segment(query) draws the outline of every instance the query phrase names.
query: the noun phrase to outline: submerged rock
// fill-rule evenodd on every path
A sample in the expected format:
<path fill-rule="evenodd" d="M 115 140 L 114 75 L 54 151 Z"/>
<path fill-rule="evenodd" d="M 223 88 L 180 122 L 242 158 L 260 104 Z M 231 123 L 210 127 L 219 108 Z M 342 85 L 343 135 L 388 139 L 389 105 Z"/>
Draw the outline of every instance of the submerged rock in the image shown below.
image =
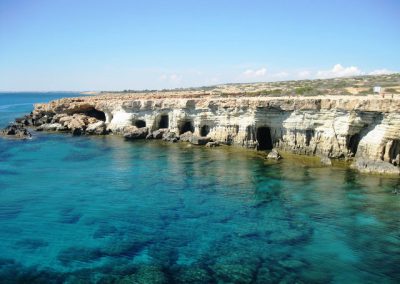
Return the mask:
<path fill-rule="evenodd" d="M 15 245 L 16 248 L 21 248 L 29 250 L 35 250 L 39 248 L 48 246 L 48 242 L 45 241 L 41 239 L 29 238 L 25 238 L 27 239 L 23 239 L 16 242 Z"/>
<path fill-rule="evenodd" d="M 212 278 L 210 274 L 204 269 L 200 267 L 192 266 L 194 267 L 187 266 L 189 267 L 184 267 L 180 268 L 174 280 L 175 282 L 180 284 L 189 283 L 197 284 L 206 283 L 212 283 Z"/>
<path fill-rule="evenodd" d="M 125 277 L 120 281 L 117 283 L 124 283 L 128 284 L 129 283 L 146 284 L 150 283 L 159 284 L 169 283 L 168 282 L 167 278 L 162 270 L 162 267 L 154 265 L 145 265 L 147 266 L 143 266 L 139 267 L 139 268 L 135 274 L 128 276 Z"/>
<path fill-rule="evenodd" d="M 214 142 L 208 142 L 206 145 L 206 147 L 211 147 L 209 148 L 216 147 L 220 146 L 220 143 L 216 141 Z"/>
<path fill-rule="evenodd" d="M 360 172 L 369 173 L 390 174 L 395 174 L 399 175 L 400 173 L 400 168 L 389 163 L 382 161 L 378 161 L 370 160 L 363 158 L 360 157 L 355 160 L 351 166 L 351 167 L 360 171 Z"/>
<path fill-rule="evenodd" d="M 75 136 L 80 136 L 83 132 L 84 131 L 80 128 L 76 128 L 72 129 L 72 135 Z"/>
<path fill-rule="evenodd" d="M 279 153 L 276 149 L 272 149 L 270 153 L 268 153 L 267 158 L 268 159 L 273 159 L 278 160 L 282 159 L 282 158 Z"/>
<path fill-rule="evenodd" d="M 209 137 L 201 137 L 193 135 L 192 140 L 191 138 L 190 143 L 194 144 L 195 145 L 206 145 L 209 141 L 210 143 L 211 138 Z"/>
<path fill-rule="evenodd" d="M 323 157 L 320 157 L 320 161 L 322 165 L 329 166 L 333 165 L 332 164 L 332 162 L 330 158 L 325 156 L 321 156 Z"/>
<path fill-rule="evenodd" d="M 256 267 L 251 265 L 239 264 L 214 264 L 211 268 L 218 283 L 251 283 L 253 280 L 253 276 L 256 271 Z"/>
<path fill-rule="evenodd" d="M 64 249 L 59 252 L 57 258 L 60 263 L 65 266 L 67 266 L 75 262 L 91 262 L 96 260 L 102 257 L 103 256 L 100 250 L 96 248 L 82 247 L 70 247 L 65 249 Z"/>

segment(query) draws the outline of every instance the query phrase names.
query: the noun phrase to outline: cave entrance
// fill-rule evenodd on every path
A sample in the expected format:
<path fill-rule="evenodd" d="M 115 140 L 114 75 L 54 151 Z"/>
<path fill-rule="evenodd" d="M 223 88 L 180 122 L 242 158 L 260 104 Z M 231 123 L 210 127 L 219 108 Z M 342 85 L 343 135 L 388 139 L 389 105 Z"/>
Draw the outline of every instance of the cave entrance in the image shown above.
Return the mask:
<path fill-rule="evenodd" d="M 210 126 L 206 125 L 203 125 L 200 130 L 200 135 L 203 137 L 207 136 L 209 134 L 210 130 Z"/>
<path fill-rule="evenodd" d="M 141 128 L 146 127 L 146 122 L 143 120 L 136 120 L 134 124 L 137 128 Z"/>
<path fill-rule="evenodd" d="M 270 150 L 274 147 L 273 146 L 270 129 L 269 127 L 260 127 L 258 128 L 257 129 L 257 134 L 258 150 Z"/>
<path fill-rule="evenodd" d="M 400 161 L 399 162 L 400 146 L 400 140 L 393 140 L 392 144 L 389 150 L 389 156 L 390 160 L 394 165 L 398 166 Z"/>
<path fill-rule="evenodd" d="M 84 113 L 85 115 L 96 118 L 97 119 L 102 121 L 106 121 L 106 116 L 104 112 L 97 110 L 94 108 L 93 108 L 89 110 Z"/>
<path fill-rule="evenodd" d="M 306 132 L 306 138 L 305 145 L 308 146 L 310 145 L 310 142 L 311 140 L 314 136 L 315 135 L 314 130 L 310 129 L 307 129 Z"/>
<path fill-rule="evenodd" d="M 164 128 L 168 128 L 169 126 L 169 116 L 167 115 L 161 115 L 158 126 L 159 129 Z"/>
<path fill-rule="evenodd" d="M 194 131 L 194 129 L 193 122 L 189 120 L 190 121 L 186 121 L 182 122 L 179 128 L 179 134 L 181 134 L 185 133 L 189 131 L 193 133 Z"/>
<path fill-rule="evenodd" d="M 359 143 L 361 139 L 360 134 L 357 133 L 353 135 L 347 137 L 347 148 L 353 156 L 356 154 Z"/>

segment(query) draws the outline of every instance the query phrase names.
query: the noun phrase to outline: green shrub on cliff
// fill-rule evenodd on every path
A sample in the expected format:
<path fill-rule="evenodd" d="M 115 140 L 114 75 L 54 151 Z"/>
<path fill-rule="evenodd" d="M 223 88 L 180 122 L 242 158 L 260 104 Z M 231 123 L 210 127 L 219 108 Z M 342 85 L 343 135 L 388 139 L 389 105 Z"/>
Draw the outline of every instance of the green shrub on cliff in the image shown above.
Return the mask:
<path fill-rule="evenodd" d="M 302 87 L 295 88 L 295 93 L 298 95 L 303 95 L 312 93 L 314 90 L 315 89 L 309 86 L 304 86 Z"/>
<path fill-rule="evenodd" d="M 385 89 L 386 94 L 387 93 L 394 94 L 399 94 L 400 93 L 397 89 L 393 88 L 389 88 Z"/>

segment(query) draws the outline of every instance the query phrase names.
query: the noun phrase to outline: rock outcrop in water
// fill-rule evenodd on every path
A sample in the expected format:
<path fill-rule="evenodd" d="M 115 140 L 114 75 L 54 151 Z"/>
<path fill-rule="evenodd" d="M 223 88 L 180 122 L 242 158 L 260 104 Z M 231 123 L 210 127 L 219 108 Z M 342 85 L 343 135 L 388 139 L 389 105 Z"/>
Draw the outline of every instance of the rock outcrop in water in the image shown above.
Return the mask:
<path fill-rule="evenodd" d="M 383 98 L 376 96 L 260 97 L 241 95 L 214 96 L 187 92 L 185 95 L 130 94 L 126 95 L 107 94 L 93 97 L 69 98 L 58 100 L 45 104 L 36 104 L 32 115 L 26 119 L 44 130 L 68 131 L 77 134 L 105 134 L 109 133 L 125 135 L 128 139 L 143 138 L 161 138 L 171 141 L 179 140 L 179 136 L 189 132 L 194 133 L 190 140 L 205 142 L 200 144 L 205 144 L 211 140 L 216 142 L 261 150 L 276 149 L 297 154 L 322 156 L 334 159 L 351 159 L 355 168 L 363 172 L 391 173 L 400 174 L 400 97 Z"/>
<path fill-rule="evenodd" d="M 1 130 L 0 131 L 0 136 L 11 138 L 20 139 L 27 139 L 31 138 L 31 134 L 27 128 L 25 127 L 31 124 L 33 123 L 30 119 L 30 115 L 27 116 L 22 118 L 17 118 L 14 123 L 9 125 L 5 128 Z"/>

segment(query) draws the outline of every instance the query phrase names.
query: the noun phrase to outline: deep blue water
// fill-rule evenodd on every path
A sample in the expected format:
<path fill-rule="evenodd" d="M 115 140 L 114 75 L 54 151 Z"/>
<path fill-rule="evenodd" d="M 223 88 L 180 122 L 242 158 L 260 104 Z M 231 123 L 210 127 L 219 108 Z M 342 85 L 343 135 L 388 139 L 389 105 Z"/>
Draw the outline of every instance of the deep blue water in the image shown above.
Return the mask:
<path fill-rule="evenodd" d="M 400 196 L 400 180 L 396 178 L 362 175 L 348 169 L 318 167 L 300 160 L 283 160 L 279 163 L 265 161 L 261 154 L 232 147 L 208 148 L 151 141 L 126 142 L 119 137 L 73 137 L 67 134 L 34 133 L 33 139 L 28 141 L 0 139 L 0 283 L 213 283 L 396 283 L 400 278 Z M 62 96 L 74 94 L 0 94 L 0 126 L 31 110 L 33 102 L 42 102 Z"/>

